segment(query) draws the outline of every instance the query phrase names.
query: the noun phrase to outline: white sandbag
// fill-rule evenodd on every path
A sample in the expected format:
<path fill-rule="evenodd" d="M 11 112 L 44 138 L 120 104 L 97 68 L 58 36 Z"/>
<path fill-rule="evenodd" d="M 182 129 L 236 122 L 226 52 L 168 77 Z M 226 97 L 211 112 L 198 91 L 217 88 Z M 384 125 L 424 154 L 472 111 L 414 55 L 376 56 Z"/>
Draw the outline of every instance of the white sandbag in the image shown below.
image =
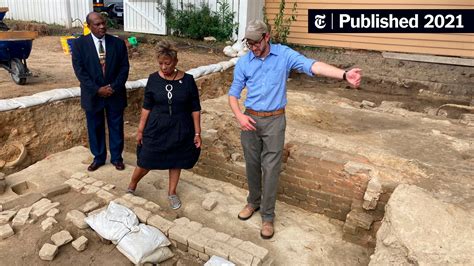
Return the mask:
<path fill-rule="evenodd" d="M 95 231 L 102 237 L 113 242 L 117 242 L 121 239 L 128 233 L 133 230 L 138 230 L 137 225 L 138 227 L 139 222 L 137 216 L 128 208 L 116 203 L 113 200 L 109 205 L 107 209 L 94 215 L 85 218 L 86 223 Z"/>
<path fill-rule="evenodd" d="M 139 224 L 138 229 L 130 232 L 127 234 L 118 242 L 117 249 L 123 254 L 132 262 L 136 264 L 140 263 L 142 259 L 150 255 L 158 248 L 168 246 L 171 244 L 164 234 L 158 229 L 154 227 L 147 225 L 143 224 Z"/>
<path fill-rule="evenodd" d="M 150 263 L 155 264 L 157 264 L 167 260 L 173 257 L 174 255 L 174 253 L 167 247 L 161 247 L 157 249 L 151 254 L 142 259 L 140 264 Z"/>
<path fill-rule="evenodd" d="M 238 41 L 232 45 L 232 47 L 234 50 L 234 51 L 238 52 L 244 49 L 245 46 L 244 45 L 242 41 Z"/>
<path fill-rule="evenodd" d="M 213 255 L 204 265 L 205 266 L 235 266 L 235 264 L 221 257 Z"/>
<path fill-rule="evenodd" d="M 6 111 L 16 109 L 21 107 L 19 103 L 16 102 L 11 99 L 7 99 L 5 100 L 0 100 L 0 111 Z"/>

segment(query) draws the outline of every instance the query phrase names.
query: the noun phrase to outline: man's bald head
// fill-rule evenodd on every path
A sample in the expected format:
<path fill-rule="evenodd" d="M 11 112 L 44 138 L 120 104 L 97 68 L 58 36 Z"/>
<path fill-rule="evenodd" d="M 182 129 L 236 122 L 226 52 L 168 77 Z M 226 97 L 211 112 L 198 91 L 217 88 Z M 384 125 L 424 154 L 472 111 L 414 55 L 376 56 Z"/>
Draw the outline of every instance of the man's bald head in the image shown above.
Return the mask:
<path fill-rule="evenodd" d="M 86 21 L 91 31 L 94 36 L 100 39 L 106 34 L 106 21 L 105 19 L 100 13 L 96 12 L 90 12 L 86 17 Z"/>

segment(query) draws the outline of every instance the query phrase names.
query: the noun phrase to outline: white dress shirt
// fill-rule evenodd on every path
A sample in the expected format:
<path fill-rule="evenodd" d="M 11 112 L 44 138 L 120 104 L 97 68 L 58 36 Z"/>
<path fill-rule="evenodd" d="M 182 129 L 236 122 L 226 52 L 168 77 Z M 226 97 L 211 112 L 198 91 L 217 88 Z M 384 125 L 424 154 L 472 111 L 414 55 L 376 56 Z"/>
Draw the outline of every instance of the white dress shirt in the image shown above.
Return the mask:
<path fill-rule="evenodd" d="M 104 49 L 105 54 L 106 52 L 106 46 L 105 39 L 105 35 L 100 39 L 98 39 L 95 35 L 91 33 L 91 35 L 93 39 L 96 49 L 98 57 L 100 56 L 99 53 L 99 40 L 102 41 L 102 45 Z"/>

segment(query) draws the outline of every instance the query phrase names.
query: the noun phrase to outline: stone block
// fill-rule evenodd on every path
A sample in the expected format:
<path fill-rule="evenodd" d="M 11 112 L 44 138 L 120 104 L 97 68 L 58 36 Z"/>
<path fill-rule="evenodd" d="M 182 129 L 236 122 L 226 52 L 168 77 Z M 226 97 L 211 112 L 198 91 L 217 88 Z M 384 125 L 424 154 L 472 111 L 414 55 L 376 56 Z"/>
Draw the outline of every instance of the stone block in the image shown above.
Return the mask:
<path fill-rule="evenodd" d="M 200 232 L 202 235 L 209 239 L 214 239 L 216 234 L 217 234 L 216 230 L 215 230 L 211 228 L 210 228 L 205 227 L 201 229 Z"/>
<path fill-rule="evenodd" d="M 98 187 L 102 187 L 105 183 L 102 181 L 97 181 L 93 183 L 92 184 L 92 185 Z"/>
<path fill-rule="evenodd" d="M 4 193 L 6 189 L 7 185 L 5 180 L 4 179 L 0 179 L 0 195 Z"/>
<path fill-rule="evenodd" d="M 84 180 L 81 180 L 87 184 L 91 185 L 97 181 L 98 181 L 97 179 L 90 177 L 83 179 Z"/>
<path fill-rule="evenodd" d="M 157 204 L 153 202 L 149 201 L 144 205 L 144 208 L 152 212 L 156 212 L 160 210 L 162 208 Z"/>
<path fill-rule="evenodd" d="M 71 222 L 77 227 L 81 229 L 84 229 L 89 227 L 89 225 L 83 219 L 87 217 L 83 213 L 77 210 L 72 210 L 68 212 L 66 216 L 66 221 L 70 221 Z"/>
<path fill-rule="evenodd" d="M 51 261 L 52 261 L 58 252 L 58 247 L 54 245 L 47 243 L 45 243 L 42 247 L 39 252 L 39 256 L 42 260 Z"/>
<path fill-rule="evenodd" d="M 182 218 L 175 219 L 174 222 L 175 224 L 180 225 L 186 225 L 191 222 L 190 221 L 187 217 L 180 217 Z"/>
<path fill-rule="evenodd" d="M 88 240 L 85 236 L 81 236 L 72 242 L 72 246 L 78 251 L 80 252 L 86 249 L 87 248 Z"/>
<path fill-rule="evenodd" d="M 41 208 L 48 205 L 52 203 L 50 199 L 44 198 L 43 198 L 39 200 L 33 204 L 32 203 L 32 208 L 33 210 Z"/>
<path fill-rule="evenodd" d="M 191 229 L 196 232 L 200 231 L 200 230 L 203 226 L 202 224 L 194 221 L 190 221 L 187 225 L 187 227 Z"/>
<path fill-rule="evenodd" d="M 42 231 L 46 231 L 52 228 L 54 224 L 58 223 L 53 217 L 49 217 L 47 218 L 41 222 L 41 229 Z"/>
<path fill-rule="evenodd" d="M 34 203 L 41 199 L 42 197 L 41 193 L 30 193 L 28 194 L 22 195 L 16 198 L 6 202 L 2 204 L 3 206 L 3 210 L 9 210 L 14 208 L 17 207 L 21 208 L 30 206 Z"/>
<path fill-rule="evenodd" d="M 89 216 L 94 215 L 98 213 L 106 210 L 107 208 L 107 206 L 104 206 L 104 207 L 97 209 L 94 210 L 88 213 L 87 216 Z"/>
<path fill-rule="evenodd" d="M 237 238 L 231 237 L 226 243 L 233 247 L 237 247 L 238 246 L 242 243 L 243 243 L 243 240 Z"/>
<path fill-rule="evenodd" d="M 204 253 L 200 252 L 199 253 L 199 258 L 204 261 L 208 261 L 210 258 L 210 256 Z"/>
<path fill-rule="evenodd" d="M 12 210 L 8 210 L 6 211 L 0 212 L 0 225 L 8 223 L 14 217 L 16 213 L 17 212 Z"/>
<path fill-rule="evenodd" d="M 100 205 L 99 203 L 93 200 L 87 202 L 80 207 L 79 208 L 80 211 L 84 213 L 87 213 L 98 208 Z"/>
<path fill-rule="evenodd" d="M 260 259 L 256 257 L 254 257 L 252 262 L 251 266 L 261 266 L 263 264 L 261 259 Z"/>
<path fill-rule="evenodd" d="M 372 177 L 368 183 L 368 185 L 364 195 L 364 199 L 363 208 L 367 210 L 372 210 L 376 208 L 380 195 L 382 192 L 382 186 L 380 182 L 376 176 L 372 176 Z"/>
<path fill-rule="evenodd" d="M 199 256 L 199 252 L 196 250 L 190 247 L 188 247 L 188 253 L 193 256 L 198 258 Z"/>
<path fill-rule="evenodd" d="M 137 216 L 140 222 L 145 223 L 146 223 L 148 218 L 150 217 L 152 213 L 149 211 L 143 208 L 139 207 L 135 207 L 134 206 L 133 211 Z"/>
<path fill-rule="evenodd" d="M 55 208 L 61 204 L 58 202 L 50 202 L 50 203 L 38 206 L 36 209 L 34 206 L 31 212 L 31 216 L 34 218 L 37 218 L 44 215 L 45 214 L 52 209 Z"/>
<path fill-rule="evenodd" d="M 184 252 L 187 252 L 188 250 L 188 246 L 179 242 L 176 242 L 176 247 L 180 250 Z"/>
<path fill-rule="evenodd" d="M 69 185 L 72 189 L 78 192 L 82 190 L 86 184 L 86 183 L 80 180 L 73 178 L 71 178 L 64 182 L 64 183 Z"/>
<path fill-rule="evenodd" d="M 115 185 L 111 184 L 107 184 L 103 186 L 102 189 L 108 191 L 109 191 L 115 188 Z"/>
<path fill-rule="evenodd" d="M 147 219 L 147 224 L 153 226 L 157 228 L 166 235 L 168 236 L 169 235 L 168 232 L 170 228 L 174 225 L 173 222 L 170 221 L 158 215 L 153 215 Z"/>
<path fill-rule="evenodd" d="M 354 210 L 347 215 L 346 222 L 347 224 L 356 226 L 362 228 L 366 230 L 369 230 L 372 223 L 374 219 L 372 215 L 369 214 L 362 211 Z"/>
<path fill-rule="evenodd" d="M 137 196 L 132 196 L 130 200 L 130 202 L 136 205 L 145 205 L 147 201 L 147 200 L 141 197 Z"/>
<path fill-rule="evenodd" d="M 135 205 L 126 199 L 122 197 L 121 198 L 117 198 L 113 200 L 116 203 L 126 207 L 130 209 L 133 209 L 134 206 Z"/>
<path fill-rule="evenodd" d="M 216 233 L 216 234 L 214 238 L 214 240 L 221 242 L 226 242 L 231 239 L 231 236 L 227 234 L 220 232 Z"/>
<path fill-rule="evenodd" d="M 180 225 L 178 224 L 169 229 L 169 238 L 174 240 L 178 242 L 179 243 L 186 245 L 188 244 L 187 239 L 196 232 L 184 225 Z"/>
<path fill-rule="evenodd" d="M 29 207 L 20 209 L 17 213 L 15 217 L 13 218 L 12 225 L 13 228 L 18 228 L 22 226 L 26 223 L 29 218 L 29 216 L 32 208 L 31 206 Z"/>
<path fill-rule="evenodd" d="M 247 241 L 245 241 L 239 245 L 238 248 L 249 253 L 262 260 L 263 261 L 265 261 L 267 258 L 269 253 L 268 250 L 251 242 Z"/>
<path fill-rule="evenodd" d="M 206 211 L 210 211 L 217 205 L 217 201 L 214 198 L 208 197 L 202 202 L 202 205 L 203 209 L 208 210 Z"/>
<path fill-rule="evenodd" d="M 97 190 L 96 194 L 99 198 L 104 199 L 107 203 L 115 199 L 115 195 L 105 190 L 102 190 L 102 189 L 98 191 Z"/>
<path fill-rule="evenodd" d="M 199 233 L 195 233 L 188 237 L 188 246 L 200 252 L 205 252 L 204 248 L 207 243 L 209 240 L 208 238 Z"/>
<path fill-rule="evenodd" d="M 3 205 L 0 204 L 0 212 L 4 211 L 3 210 Z"/>
<path fill-rule="evenodd" d="M 238 248 L 232 248 L 229 254 L 229 260 L 237 265 L 252 265 L 252 263 L 254 256 L 251 254 Z"/>
<path fill-rule="evenodd" d="M 9 237 L 14 235 L 14 232 L 12 228 L 9 224 L 5 224 L 0 226 L 0 239 L 5 239 Z"/>
<path fill-rule="evenodd" d="M 80 180 L 88 178 L 90 176 L 86 173 L 82 172 L 77 172 L 73 174 L 73 176 L 72 174 L 70 178 L 72 178 Z"/>
<path fill-rule="evenodd" d="M 59 247 L 68 243 L 72 241 L 73 239 L 73 238 L 69 232 L 65 230 L 63 230 L 59 232 L 54 234 L 51 236 L 51 240 L 55 245 Z"/>
<path fill-rule="evenodd" d="M 219 256 L 228 260 L 230 251 L 234 248 L 229 245 L 218 241 L 212 240 L 208 240 L 205 246 L 205 253 L 212 257 L 214 255 Z"/>
<path fill-rule="evenodd" d="M 64 183 L 47 189 L 45 190 L 41 193 L 43 197 L 48 198 L 52 198 L 56 196 L 68 193 L 70 191 L 71 187 L 70 185 Z"/>
<path fill-rule="evenodd" d="M 60 209 L 54 208 L 50 210 L 46 213 L 47 218 L 48 217 L 54 217 L 61 212 L 58 210 Z"/>
<path fill-rule="evenodd" d="M 89 185 L 85 185 L 81 191 L 82 194 L 92 194 L 96 193 L 101 189 L 95 186 Z"/>

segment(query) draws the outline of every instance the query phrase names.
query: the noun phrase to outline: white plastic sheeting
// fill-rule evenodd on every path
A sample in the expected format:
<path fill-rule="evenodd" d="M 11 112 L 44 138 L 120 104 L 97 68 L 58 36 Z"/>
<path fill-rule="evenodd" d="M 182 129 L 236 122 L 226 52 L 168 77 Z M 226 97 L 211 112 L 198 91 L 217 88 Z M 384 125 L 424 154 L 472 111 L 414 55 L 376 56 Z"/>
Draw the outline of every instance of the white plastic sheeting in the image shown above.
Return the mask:
<path fill-rule="evenodd" d="M 0 111 L 7 111 L 21 108 L 25 108 L 56 101 L 74 97 L 80 97 L 80 87 L 74 87 L 72 88 L 65 88 L 55 89 L 34 94 L 33 95 L 7 99 L 0 99 Z M 195 79 L 212 73 L 224 71 L 234 66 L 238 60 L 238 58 L 233 58 L 230 60 L 217 63 L 188 70 L 186 73 L 193 75 Z M 134 81 L 127 81 L 125 85 L 128 90 L 140 88 L 145 88 L 148 79 L 141 79 Z"/>

